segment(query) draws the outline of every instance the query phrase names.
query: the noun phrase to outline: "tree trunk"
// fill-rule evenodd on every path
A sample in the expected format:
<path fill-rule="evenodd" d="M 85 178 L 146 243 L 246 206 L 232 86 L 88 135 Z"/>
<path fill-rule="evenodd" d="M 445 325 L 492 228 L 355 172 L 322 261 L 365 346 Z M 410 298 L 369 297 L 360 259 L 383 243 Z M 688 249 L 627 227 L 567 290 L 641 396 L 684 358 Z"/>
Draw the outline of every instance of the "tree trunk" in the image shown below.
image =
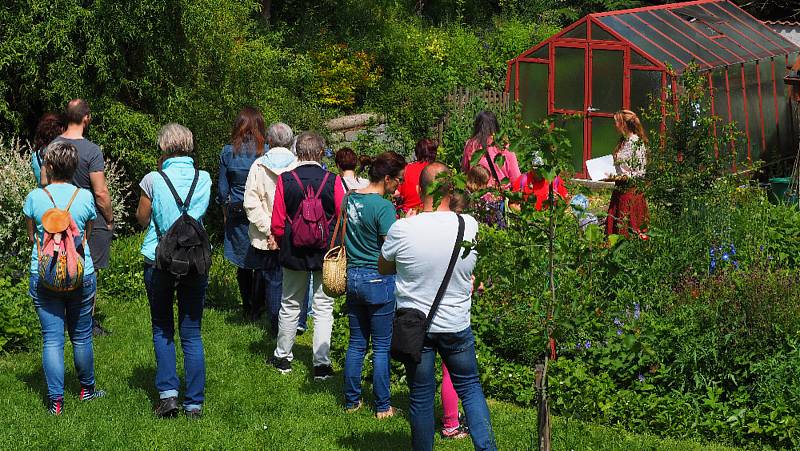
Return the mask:
<path fill-rule="evenodd" d="M 548 400 L 547 395 L 547 370 L 548 358 L 545 356 L 545 364 L 536 364 L 535 373 L 535 379 L 537 395 L 538 441 L 538 451 L 551 451 L 551 438 L 550 433 L 551 429 Z"/>
<path fill-rule="evenodd" d="M 267 25 L 271 24 L 270 23 L 271 15 L 271 0 L 262 0 L 262 9 L 261 14 L 262 18 Z"/>

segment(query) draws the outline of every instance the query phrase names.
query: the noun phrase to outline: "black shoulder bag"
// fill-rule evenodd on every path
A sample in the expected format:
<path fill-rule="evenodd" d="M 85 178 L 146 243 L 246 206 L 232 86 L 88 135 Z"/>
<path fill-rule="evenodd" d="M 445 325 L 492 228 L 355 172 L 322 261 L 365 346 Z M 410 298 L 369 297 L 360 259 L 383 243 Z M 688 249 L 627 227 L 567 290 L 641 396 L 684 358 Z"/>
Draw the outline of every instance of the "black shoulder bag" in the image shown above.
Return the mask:
<path fill-rule="evenodd" d="M 431 325 L 434 316 L 449 284 L 458 256 L 464 236 L 465 224 L 462 215 L 457 215 L 458 221 L 458 231 L 455 243 L 447 270 L 435 297 L 427 317 L 420 310 L 413 308 L 400 308 L 396 310 L 393 326 L 393 330 L 391 346 L 391 357 L 405 364 L 420 363 L 425 337 Z"/>

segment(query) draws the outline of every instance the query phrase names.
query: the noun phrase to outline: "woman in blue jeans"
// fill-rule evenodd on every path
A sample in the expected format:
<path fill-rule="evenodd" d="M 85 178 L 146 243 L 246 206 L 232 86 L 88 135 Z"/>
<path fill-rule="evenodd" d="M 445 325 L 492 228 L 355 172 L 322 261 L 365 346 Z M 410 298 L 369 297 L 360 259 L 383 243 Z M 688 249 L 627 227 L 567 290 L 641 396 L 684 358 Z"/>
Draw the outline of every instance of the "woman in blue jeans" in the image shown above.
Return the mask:
<path fill-rule="evenodd" d="M 264 282 L 260 276 L 261 270 L 265 268 L 265 255 L 252 245 L 248 232 L 250 225 L 244 205 L 244 194 L 249 172 L 253 163 L 268 150 L 265 122 L 261 112 L 252 107 L 246 107 L 241 110 L 234 123 L 230 144 L 224 146 L 220 154 L 217 189 L 217 202 L 223 206 L 224 228 L 224 241 L 223 245 L 225 258 L 237 267 L 237 280 L 245 319 L 255 319 L 266 310 L 264 291 Z"/>
<path fill-rule="evenodd" d="M 178 397 L 180 385 L 176 368 L 175 331 L 173 301 L 177 293 L 178 318 L 180 341 L 184 356 L 184 366 L 186 382 L 183 409 L 188 418 L 200 418 L 204 399 L 205 375 L 204 350 L 201 335 L 201 323 L 208 276 L 192 273 L 178 277 L 167 271 L 156 268 L 154 264 L 160 233 L 165 233 L 180 216 L 181 212 L 164 178 L 168 177 L 182 201 L 188 201 L 187 214 L 201 222 L 206 212 L 210 197 L 211 181 L 208 172 L 197 170 L 191 156 L 193 152 L 193 139 L 191 131 L 178 124 L 172 123 L 166 125 L 159 130 L 158 144 L 162 152 L 160 171 L 147 174 L 140 183 L 141 192 L 136 214 L 139 224 L 148 229 L 141 250 L 144 260 L 144 280 L 151 313 L 153 340 L 157 366 L 155 382 L 159 395 L 159 401 L 155 408 L 155 414 L 160 417 L 172 417 L 178 413 Z M 195 176 L 198 182 L 189 196 Z"/>
<path fill-rule="evenodd" d="M 383 239 L 396 219 L 395 207 L 384 195 L 394 193 L 402 179 L 406 162 L 402 156 L 394 152 L 385 152 L 365 164 L 370 181 L 367 187 L 351 191 L 343 204 L 346 213 L 347 291 L 346 298 L 350 332 L 350 338 L 345 360 L 344 377 L 345 408 L 350 412 L 356 411 L 362 406 L 361 391 L 361 378 L 363 363 L 371 338 L 373 354 L 373 379 L 374 405 L 378 419 L 394 416 L 397 410 L 391 406 L 390 393 L 390 348 L 395 305 L 395 276 L 381 276 L 377 270 L 377 263 Z"/>
<path fill-rule="evenodd" d="M 78 152 L 71 143 L 59 142 L 48 145 L 42 164 L 48 173 L 50 182 L 46 187 L 36 189 L 27 195 L 23 209 L 26 219 L 28 234 L 33 247 L 30 270 L 29 291 L 40 321 L 43 338 L 42 363 L 48 389 L 48 410 L 55 415 L 61 415 L 64 402 L 64 337 L 65 323 L 73 348 L 73 358 L 80 385 L 79 400 L 85 401 L 104 396 L 104 391 L 95 389 L 94 361 L 92 329 L 92 310 L 96 287 L 96 277 L 88 245 L 82 247 L 84 261 L 83 284 L 76 290 L 61 292 L 50 291 L 39 283 L 37 241 L 41 244 L 44 234 L 42 220 L 44 213 L 53 208 L 68 209 L 82 237 L 87 237 L 91 232 L 91 222 L 96 216 L 93 193 L 78 188 L 70 183 L 78 163 Z M 76 249 L 81 252 L 81 245 Z"/>

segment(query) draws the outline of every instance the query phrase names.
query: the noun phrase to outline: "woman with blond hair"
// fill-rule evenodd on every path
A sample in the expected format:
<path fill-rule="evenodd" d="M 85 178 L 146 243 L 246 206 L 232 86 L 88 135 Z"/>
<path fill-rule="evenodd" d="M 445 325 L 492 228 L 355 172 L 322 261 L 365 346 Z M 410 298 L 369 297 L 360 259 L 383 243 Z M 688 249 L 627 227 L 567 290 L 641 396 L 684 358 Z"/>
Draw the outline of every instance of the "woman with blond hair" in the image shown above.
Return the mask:
<path fill-rule="evenodd" d="M 646 227 L 649 217 L 648 206 L 643 194 L 638 190 L 632 182 L 637 179 L 644 178 L 647 160 L 646 152 L 647 136 L 637 115 L 629 110 L 621 110 L 614 114 L 615 125 L 621 136 L 620 140 L 613 152 L 614 164 L 616 168 L 616 175 L 613 179 L 616 185 L 610 202 L 606 225 L 607 234 L 620 234 L 626 236 L 631 232 L 640 235 L 646 231 Z"/>

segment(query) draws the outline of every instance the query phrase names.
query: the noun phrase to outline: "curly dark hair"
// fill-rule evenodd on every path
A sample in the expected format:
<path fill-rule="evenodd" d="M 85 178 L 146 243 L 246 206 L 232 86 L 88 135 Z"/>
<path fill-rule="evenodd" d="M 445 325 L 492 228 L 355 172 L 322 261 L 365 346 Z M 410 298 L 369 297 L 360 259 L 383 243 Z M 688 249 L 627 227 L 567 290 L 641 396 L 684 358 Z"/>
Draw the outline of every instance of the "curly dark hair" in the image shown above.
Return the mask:
<path fill-rule="evenodd" d="M 65 122 L 62 116 L 58 114 L 48 112 L 44 114 L 38 122 L 33 140 L 33 150 L 39 152 L 40 152 L 51 142 L 65 131 Z"/>

